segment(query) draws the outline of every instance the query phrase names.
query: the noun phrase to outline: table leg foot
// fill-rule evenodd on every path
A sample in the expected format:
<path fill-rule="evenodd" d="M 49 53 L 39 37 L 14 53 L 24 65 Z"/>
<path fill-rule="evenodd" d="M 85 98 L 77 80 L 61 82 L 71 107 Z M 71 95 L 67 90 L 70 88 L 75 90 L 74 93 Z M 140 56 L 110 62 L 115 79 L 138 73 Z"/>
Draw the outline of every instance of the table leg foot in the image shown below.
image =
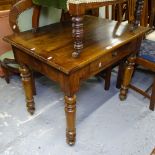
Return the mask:
<path fill-rule="evenodd" d="M 34 114 L 35 110 L 35 105 L 34 101 L 30 101 L 30 103 L 27 99 L 27 110 L 32 116 Z"/>
<path fill-rule="evenodd" d="M 76 138 L 76 130 L 75 126 L 76 114 L 76 97 L 75 95 L 71 97 L 65 96 L 65 106 L 66 120 L 67 124 L 66 135 L 66 139 L 67 143 L 71 146 L 75 144 Z"/>
<path fill-rule="evenodd" d="M 121 88 L 119 97 L 121 101 L 122 101 L 126 100 L 127 96 L 128 89 L 122 86 Z"/>
<path fill-rule="evenodd" d="M 76 137 L 75 139 L 76 135 L 75 132 L 72 132 L 66 131 L 66 134 L 67 140 L 66 140 L 69 145 L 72 146 L 76 143 L 75 142 Z"/>

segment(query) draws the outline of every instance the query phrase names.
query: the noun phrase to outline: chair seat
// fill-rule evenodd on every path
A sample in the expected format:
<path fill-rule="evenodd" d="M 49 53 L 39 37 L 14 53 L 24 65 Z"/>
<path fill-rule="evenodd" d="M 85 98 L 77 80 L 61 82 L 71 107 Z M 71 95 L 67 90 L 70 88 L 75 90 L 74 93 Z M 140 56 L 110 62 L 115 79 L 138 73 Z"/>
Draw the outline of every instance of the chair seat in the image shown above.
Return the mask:
<path fill-rule="evenodd" d="M 1 55 L 0 56 L 0 61 L 3 61 L 5 58 L 14 59 L 13 51 L 11 50 L 9 51 L 8 51 L 4 53 Z"/>
<path fill-rule="evenodd" d="M 0 61 L 3 62 L 5 58 L 10 59 L 14 59 L 14 56 L 12 50 L 5 52 L 4 54 L 0 55 Z M 18 68 L 19 66 L 20 65 L 11 63 L 9 64 L 8 62 L 8 66 L 15 68 Z"/>
<path fill-rule="evenodd" d="M 155 41 L 153 41 L 145 39 L 146 40 L 142 40 L 144 41 L 142 42 L 139 55 L 140 57 L 152 62 L 155 62 Z"/>

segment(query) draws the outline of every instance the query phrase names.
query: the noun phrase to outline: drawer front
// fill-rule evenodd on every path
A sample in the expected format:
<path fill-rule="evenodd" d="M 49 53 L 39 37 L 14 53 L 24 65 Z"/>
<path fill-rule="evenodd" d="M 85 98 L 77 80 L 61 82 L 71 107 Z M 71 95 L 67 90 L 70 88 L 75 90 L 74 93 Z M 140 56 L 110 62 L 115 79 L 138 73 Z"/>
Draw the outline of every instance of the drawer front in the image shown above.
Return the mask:
<path fill-rule="evenodd" d="M 95 61 L 90 64 L 90 70 L 91 74 L 101 72 L 99 71 L 103 70 L 103 67 L 104 69 L 106 65 L 111 61 L 112 57 L 111 53 L 110 52 L 106 54 L 105 55 L 105 56 L 101 58 L 99 58 L 99 59 Z"/>
<path fill-rule="evenodd" d="M 90 64 L 90 73 L 92 74 L 96 74 L 108 67 L 118 62 L 124 58 L 132 53 L 136 53 L 136 43 L 134 42 L 130 42 L 132 43 L 129 43 L 113 51 L 109 51 L 103 56 Z"/>
<path fill-rule="evenodd" d="M 132 53 L 136 53 L 137 49 L 137 46 L 136 41 L 132 41 L 134 42 L 131 42 L 115 50 L 111 52 L 112 57 L 111 61 L 114 62 L 116 62 L 131 54 Z"/>

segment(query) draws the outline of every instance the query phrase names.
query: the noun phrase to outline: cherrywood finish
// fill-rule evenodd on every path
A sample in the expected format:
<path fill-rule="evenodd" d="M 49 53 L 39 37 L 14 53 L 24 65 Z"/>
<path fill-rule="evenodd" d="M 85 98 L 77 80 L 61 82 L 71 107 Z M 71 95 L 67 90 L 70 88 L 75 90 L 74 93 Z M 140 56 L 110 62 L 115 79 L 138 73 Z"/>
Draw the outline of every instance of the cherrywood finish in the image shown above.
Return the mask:
<path fill-rule="evenodd" d="M 139 45 L 143 35 L 146 31 L 147 28 L 139 27 L 133 32 L 130 31 L 130 24 L 119 23 L 115 21 L 111 21 L 89 16 L 85 16 L 83 21 L 85 26 L 85 45 L 81 54 L 79 58 L 74 59 L 72 56 L 73 47 L 72 46 L 72 37 L 71 33 L 72 27 L 71 28 L 72 23 L 68 22 L 58 23 L 43 27 L 38 29 L 36 32 L 28 31 L 17 34 L 19 35 L 14 34 L 8 37 L 5 37 L 5 40 L 13 46 L 15 58 L 17 62 L 21 65 L 21 73 L 26 96 L 28 111 L 34 113 L 34 107 L 33 94 L 32 90 L 30 74 L 29 69 L 35 70 L 43 74 L 52 80 L 59 83 L 61 88 L 64 93 L 65 99 L 65 107 L 67 127 L 66 131 L 67 141 L 68 144 L 72 145 L 75 143 L 76 129 L 76 94 L 80 87 L 81 81 L 88 79 L 90 77 L 95 75 L 117 63 L 125 58 L 137 53 L 137 45 Z"/>
<path fill-rule="evenodd" d="M 21 0 L 21 2 L 13 6 L 10 13 L 10 24 L 13 31 L 18 33 L 19 31 L 18 22 L 17 22 L 18 17 L 23 11 L 28 9 L 32 7 L 34 7 L 33 11 L 32 22 L 32 27 L 34 32 L 37 31 L 38 26 L 39 24 L 39 20 L 41 8 L 41 6 L 34 5 L 31 0 Z M 6 82 L 8 83 L 10 82 L 10 78 L 9 77 L 11 73 L 19 73 L 19 70 L 15 68 L 10 67 L 10 64 L 16 64 L 16 61 L 13 59 L 8 59 L 6 58 L 2 64 L 3 69 L 5 77 Z M 104 78 L 105 82 L 105 90 L 108 90 L 110 86 L 110 74 L 111 70 L 110 69 L 107 73 L 109 74 L 104 74 L 104 77 L 102 76 Z M 70 16 L 69 12 L 64 12 L 66 11 L 62 10 L 61 22 L 66 21 L 67 21 L 71 20 L 71 16 Z M 99 8 L 91 10 L 89 10 L 85 13 L 95 16 L 97 16 L 98 18 L 99 12 Z M 19 8 L 21 9 L 18 9 Z M 35 89 L 34 90 L 35 92 Z"/>

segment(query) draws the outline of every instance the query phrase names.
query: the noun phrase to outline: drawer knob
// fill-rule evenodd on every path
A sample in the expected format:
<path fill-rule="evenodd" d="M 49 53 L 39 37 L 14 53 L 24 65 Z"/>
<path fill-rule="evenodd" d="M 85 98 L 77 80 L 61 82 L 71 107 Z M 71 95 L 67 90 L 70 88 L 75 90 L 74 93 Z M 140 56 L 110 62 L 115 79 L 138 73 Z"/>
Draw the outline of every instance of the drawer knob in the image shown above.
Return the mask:
<path fill-rule="evenodd" d="M 100 61 L 99 66 L 100 69 L 102 67 L 102 63 Z"/>
<path fill-rule="evenodd" d="M 112 52 L 112 56 L 114 57 L 118 55 L 119 54 L 115 51 L 116 52 Z"/>

